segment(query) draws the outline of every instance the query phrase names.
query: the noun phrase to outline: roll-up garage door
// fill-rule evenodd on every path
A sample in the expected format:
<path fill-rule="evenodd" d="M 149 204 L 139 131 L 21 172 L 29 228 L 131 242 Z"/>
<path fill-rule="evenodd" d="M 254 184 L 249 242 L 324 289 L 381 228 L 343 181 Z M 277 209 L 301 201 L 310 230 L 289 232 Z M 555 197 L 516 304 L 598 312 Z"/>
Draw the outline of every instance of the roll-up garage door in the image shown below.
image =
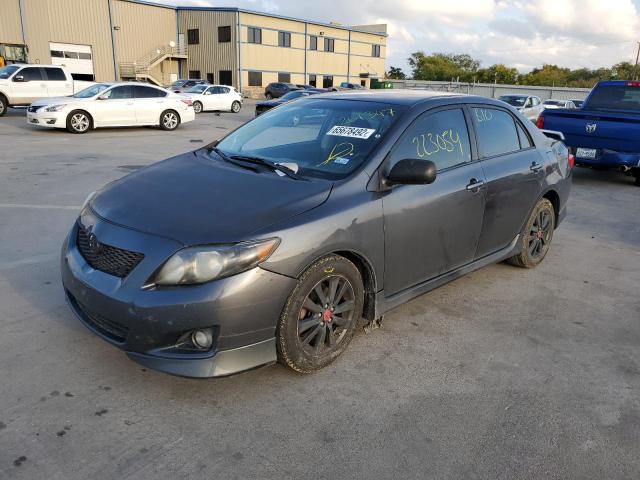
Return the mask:
<path fill-rule="evenodd" d="M 59 43 L 50 42 L 51 60 L 51 64 L 65 66 L 71 73 L 75 80 L 94 80 L 94 72 L 92 50 L 90 45 L 83 45 Z"/>

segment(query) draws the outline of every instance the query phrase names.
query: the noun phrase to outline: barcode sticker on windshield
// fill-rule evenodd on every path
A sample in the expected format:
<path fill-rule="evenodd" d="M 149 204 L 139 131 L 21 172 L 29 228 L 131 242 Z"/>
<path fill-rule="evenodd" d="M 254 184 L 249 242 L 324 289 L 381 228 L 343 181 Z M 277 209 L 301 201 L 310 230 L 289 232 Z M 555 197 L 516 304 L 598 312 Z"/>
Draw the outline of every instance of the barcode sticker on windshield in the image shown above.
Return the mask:
<path fill-rule="evenodd" d="M 331 128 L 326 134 L 329 135 L 347 137 L 364 139 L 368 139 L 375 131 L 375 129 L 371 129 L 358 127 L 346 126 L 340 126 L 336 125 Z"/>

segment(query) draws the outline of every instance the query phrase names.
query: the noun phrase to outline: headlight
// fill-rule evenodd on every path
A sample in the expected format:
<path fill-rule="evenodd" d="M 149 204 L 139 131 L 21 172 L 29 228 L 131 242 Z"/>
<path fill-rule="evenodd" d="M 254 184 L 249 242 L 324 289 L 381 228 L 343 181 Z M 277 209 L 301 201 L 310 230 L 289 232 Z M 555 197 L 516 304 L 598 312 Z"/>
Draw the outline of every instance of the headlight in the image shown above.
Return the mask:
<path fill-rule="evenodd" d="M 48 112 L 57 112 L 61 111 L 65 106 L 66 108 L 66 104 L 61 104 L 57 105 L 53 105 L 45 108 L 45 111 Z"/>
<path fill-rule="evenodd" d="M 82 212 L 85 208 L 95 196 L 97 192 L 95 191 L 93 191 L 87 196 L 81 207 L 80 211 Z"/>
<path fill-rule="evenodd" d="M 167 260 L 155 276 L 151 279 L 153 283 L 160 285 L 180 285 L 204 283 L 219 278 L 227 277 L 253 268 L 267 259 L 280 243 L 278 238 L 239 243 L 234 245 L 220 246 L 208 246 L 190 247 L 179 251 Z"/>

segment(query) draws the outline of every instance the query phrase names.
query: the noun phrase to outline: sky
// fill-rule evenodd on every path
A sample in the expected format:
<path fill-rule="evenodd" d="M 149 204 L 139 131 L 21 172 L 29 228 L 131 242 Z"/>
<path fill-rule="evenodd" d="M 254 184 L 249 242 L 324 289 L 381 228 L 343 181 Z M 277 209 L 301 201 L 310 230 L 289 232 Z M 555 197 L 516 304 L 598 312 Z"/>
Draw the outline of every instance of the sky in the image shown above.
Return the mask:
<path fill-rule="evenodd" d="M 640 36 L 640 0 L 434 0 L 241 0 L 222 2 L 214 0 L 155 0 L 160 3 L 184 6 L 236 7 L 311 20 L 326 22 L 334 21 L 346 25 L 377 23 L 387 23 L 389 36 L 386 67 L 395 66 L 403 68 L 409 75 L 407 58 L 411 53 L 420 50 L 426 53 L 466 53 L 480 60 L 485 67 L 495 63 L 503 63 L 524 73 L 545 63 L 574 68 L 591 68 L 608 67 L 621 61 L 634 61 Z"/>

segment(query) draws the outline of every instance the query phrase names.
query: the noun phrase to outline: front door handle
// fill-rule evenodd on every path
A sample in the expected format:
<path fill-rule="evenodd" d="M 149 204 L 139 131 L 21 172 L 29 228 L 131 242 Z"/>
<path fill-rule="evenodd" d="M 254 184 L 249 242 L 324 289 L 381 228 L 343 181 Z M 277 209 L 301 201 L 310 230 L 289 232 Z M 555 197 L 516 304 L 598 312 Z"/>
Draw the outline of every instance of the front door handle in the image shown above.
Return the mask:
<path fill-rule="evenodd" d="M 476 193 L 479 188 L 483 185 L 484 185 L 484 181 L 475 179 L 476 178 L 472 178 L 469 183 L 466 187 L 466 189 L 475 193 Z"/>
<path fill-rule="evenodd" d="M 536 172 L 540 171 L 543 167 L 543 165 L 539 163 L 535 162 L 533 162 L 530 167 L 530 169 L 531 171 Z"/>

